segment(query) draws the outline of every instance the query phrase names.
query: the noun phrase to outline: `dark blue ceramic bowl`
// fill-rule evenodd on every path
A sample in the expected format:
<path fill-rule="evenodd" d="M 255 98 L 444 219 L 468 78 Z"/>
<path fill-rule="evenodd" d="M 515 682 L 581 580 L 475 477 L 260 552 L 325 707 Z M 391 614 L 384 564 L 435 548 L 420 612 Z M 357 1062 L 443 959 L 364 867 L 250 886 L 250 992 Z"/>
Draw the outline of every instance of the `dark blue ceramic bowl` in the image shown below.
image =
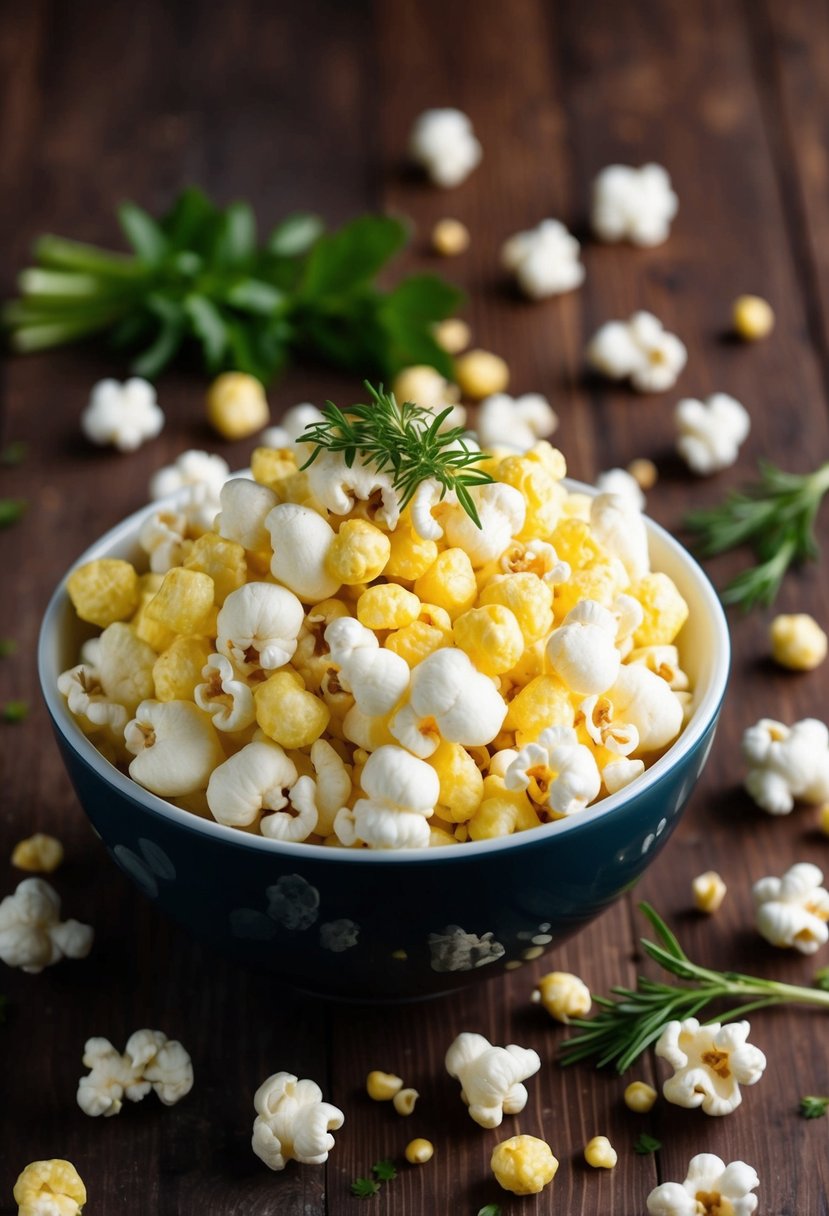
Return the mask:
<path fill-rule="evenodd" d="M 709 581 L 687 552 L 661 528 L 648 522 L 653 565 L 673 577 L 691 607 L 678 644 L 695 690 L 695 708 L 682 736 L 643 776 L 626 789 L 572 818 L 500 840 L 419 851 L 377 852 L 278 842 L 234 830 L 178 808 L 141 788 L 111 765 L 80 731 L 57 689 L 57 674 L 75 663 L 85 633 L 70 604 L 63 580 L 49 603 L 39 638 L 39 674 L 63 758 L 84 810 L 118 866 L 167 913 L 200 938 L 242 960 L 274 970 L 286 983 L 326 997 L 377 1001 L 426 998 L 490 977 L 550 950 L 583 927 L 633 885 L 668 840 L 697 781 L 710 749 L 729 670 L 729 638 L 724 614 Z M 127 519 L 81 556 L 79 564 L 104 556 L 138 559 L 137 535 L 153 504 Z"/>

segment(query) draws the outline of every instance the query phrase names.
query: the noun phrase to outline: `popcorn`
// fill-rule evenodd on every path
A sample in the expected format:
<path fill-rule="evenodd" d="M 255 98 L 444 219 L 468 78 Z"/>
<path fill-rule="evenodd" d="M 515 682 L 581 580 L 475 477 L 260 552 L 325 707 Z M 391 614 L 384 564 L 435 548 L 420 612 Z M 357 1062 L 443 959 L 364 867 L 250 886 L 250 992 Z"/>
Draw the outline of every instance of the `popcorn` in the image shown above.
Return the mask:
<path fill-rule="evenodd" d="M 806 955 L 814 953 L 829 940 L 829 893 L 823 886 L 823 873 L 817 866 L 807 863 L 798 863 L 791 867 L 781 878 L 767 877 L 755 883 L 753 889 L 758 931 L 772 946 L 793 948 Z"/>
<path fill-rule="evenodd" d="M 639 511 L 644 511 L 646 503 L 646 499 L 639 482 L 628 469 L 614 468 L 600 474 L 596 481 L 596 486 L 603 495 L 607 494 L 623 498 Z"/>
<path fill-rule="evenodd" d="M 166 573 L 158 591 L 145 609 L 147 617 L 180 634 L 195 634 L 203 626 L 214 603 L 214 582 L 207 574 L 175 567 Z"/>
<path fill-rule="evenodd" d="M 694 878 L 692 885 L 693 902 L 696 909 L 707 914 L 712 914 L 718 910 L 722 903 L 727 892 L 727 887 L 720 875 L 714 871 L 708 871 Z"/>
<path fill-rule="evenodd" d="M 505 390 L 509 382 L 510 374 L 508 365 L 504 359 L 494 353 L 480 349 L 473 349 L 459 356 L 455 362 L 455 378 L 463 395 L 474 400 L 480 400 Z"/>
<path fill-rule="evenodd" d="M 407 1117 L 413 1113 L 419 1095 L 418 1091 L 411 1087 L 406 1087 L 401 1089 L 392 1096 L 392 1104 L 395 1112 L 403 1117 Z"/>
<path fill-rule="evenodd" d="M 595 759 L 587 747 L 579 743 L 575 731 L 567 726 L 554 726 L 542 731 L 537 742 L 529 743 L 520 750 L 507 769 L 504 780 L 507 790 L 527 790 L 530 798 L 538 806 L 547 806 L 554 818 L 565 817 L 583 810 L 599 793 L 601 780 Z"/>
<path fill-rule="evenodd" d="M 58 690 L 66 697 L 70 712 L 81 720 L 81 724 L 86 733 L 92 733 L 97 729 L 104 729 L 112 736 L 121 736 L 129 716 L 125 707 L 110 699 L 105 692 L 98 669 L 88 664 L 80 664 L 59 675 L 57 683 Z"/>
<path fill-rule="evenodd" d="M 436 774 L 430 766 L 396 746 L 383 745 L 371 754 L 365 764 L 360 780 L 361 789 L 368 796 L 357 800 L 351 810 L 343 806 L 334 819 L 334 831 L 342 844 L 351 845 L 361 842 L 372 848 L 427 847 L 429 842 L 429 829 L 426 820 L 431 817 L 439 796 L 439 782 Z"/>
<path fill-rule="evenodd" d="M 66 589 L 75 610 L 80 619 L 102 628 L 132 615 L 138 604 L 138 577 L 134 568 L 127 562 L 117 559 L 97 559 L 76 568 L 69 576 L 66 583 Z"/>
<path fill-rule="evenodd" d="M 288 1161 L 292 1159 L 304 1164 L 323 1164 L 334 1146 L 334 1138 L 330 1133 L 342 1127 L 344 1120 L 343 1112 L 331 1104 L 323 1102 L 321 1089 L 312 1080 L 300 1080 L 293 1074 L 280 1072 L 266 1079 L 254 1095 L 254 1105 L 257 1115 L 253 1126 L 252 1147 L 255 1154 L 271 1169 L 276 1171 L 284 1169 Z"/>
<path fill-rule="evenodd" d="M 454 823 L 466 822 L 477 812 L 483 797 L 484 781 L 472 755 L 459 744 L 443 741 L 428 760 L 438 775 L 440 786 L 436 812 L 441 819 Z"/>
<path fill-rule="evenodd" d="M 391 1101 L 404 1085 L 401 1077 L 378 1070 L 373 1070 L 368 1075 L 366 1081 L 366 1090 L 369 1097 L 376 1101 Z"/>
<path fill-rule="evenodd" d="M 146 441 L 156 437 L 164 426 L 164 415 L 157 403 L 155 389 L 148 381 L 134 376 L 122 384 L 113 379 L 104 379 L 93 386 L 89 402 L 81 417 L 81 428 L 86 438 L 98 446 L 112 445 L 122 452 L 133 452 Z"/>
<path fill-rule="evenodd" d="M 479 597 L 479 605 L 484 606 L 498 603 L 512 611 L 521 629 L 526 645 L 530 646 L 539 641 L 549 633 L 553 623 L 552 601 L 553 597 L 550 583 L 531 572 L 519 572 L 495 576 L 486 584 Z"/>
<path fill-rule="evenodd" d="M 183 562 L 189 551 L 192 542 L 187 539 L 188 522 L 184 513 L 172 511 L 159 511 L 146 519 L 139 533 L 139 544 L 150 559 L 150 570 L 155 573 L 164 574 Z"/>
<path fill-rule="evenodd" d="M 757 1210 L 758 1200 L 751 1192 L 759 1186 L 759 1179 L 753 1168 L 740 1161 L 731 1162 L 727 1167 L 719 1157 L 704 1152 L 691 1159 L 685 1181 L 681 1184 L 671 1182 L 663 1183 L 650 1192 L 647 1201 L 648 1216 L 699 1216 L 701 1209 L 707 1216 L 727 1212 L 734 1216 L 749 1216 Z"/>
<path fill-rule="evenodd" d="M 594 1168 L 613 1169 L 617 1163 L 618 1155 L 606 1136 L 595 1136 L 586 1144 L 584 1151 L 584 1158 L 587 1164 Z"/>
<path fill-rule="evenodd" d="M 465 425 L 466 412 L 463 406 L 459 405 L 460 390 L 432 366 L 424 364 L 410 366 L 400 371 L 394 379 L 392 386 L 394 395 L 398 403 L 412 402 L 434 414 L 441 413 L 450 408 L 451 412 L 443 426 Z"/>
<path fill-rule="evenodd" d="M 527 1104 L 528 1094 L 523 1082 L 540 1070 L 541 1061 L 536 1051 L 511 1044 L 504 1048 L 491 1045 L 485 1037 L 476 1033 L 465 1032 L 458 1035 L 446 1052 L 445 1065 L 450 1076 L 461 1082 L 461 1097 L 468 1106 L 470 1117 L 483 1128 L 500 1127 L 504 1114 L 518 1114 Z"/>
<path fill-rule="evenodd" d="M 682 1021 L 672 1021 L 667 1024 L 655 1046 L 655 1054 L 669 1063 L 675 1073 L 663 1083 L 663 1095 L 671 1103 L 690 1108 L 701 1107 L 706 1115 L 720 1116 L 730 1113 L 741 1104 L 740 1085 L 752 1085 L 759 1081 L 766 1067 L 766 1058 L 761 1051 L 747 1042 L 751 1024 L 745 1020 L 725 1025 L 713 1022 L 701 1026 L 697 1018 L 688 1018 Z"/>
<path fill-rule="evenodd" d="M 381 472 L 372 464 L 358 455 L 349 466 L 344 453 L 322 450 L 306 471 L 310 491 L 327 510 L 338 516 L 349 514 L 359 504 L 366 504 L 371 513 L 371 518 L 391 530 L 396 526 L 400 512 L 398 494 L 392 483 L 392 473 Z M 310 443 L 301 447 L 301 457 L 306 458 L 314 450 Z M 379 498 L 379 506 L 372 505 Z"/>
<path fill-rule="evenodd" d="M 647 1083 L 640 1081 L 633 1081 L 624 1090 L 624 1101 L 627 1108 L 637 1113 L 647 1113 L 652 1109 L 658 1097 L 657 1090 Z"/>
<path fill-rule="evenodd" d="M 522 573 L 531 573 L 552 586 L 570 579 L 572 571 L 568 563 L 559 560 L 555 548 L 547 542 L 535 540 L 530 542 L 514 541 L 501 555 L 498 564 L 502 571 L 509 574 Z"/>
<path fill-rule="evenodd" d="M 245 438 L 260 430 L 268 424 L 270 416 L 264 389 L 259 380 L 243 372 L 226 372 L 216 378 L 209 388 L 206 402 L 208 423 L 226 440 L 236 440 Z"/>
<path fill-rule="evenodd" d="M 253 741 L 214 768 L 207 785 L 207 804 L 215 821 L 229 826 L 245 827 L 259 823 L 262 834 L 273 838 L 302 840 L 315 831 L 319 815 L 313 802 L 313 783 L 309 777 L 299 778 L 296 767 L 280 746 L 269 741 Z"/>
<path fill-rule="evenodd" d="M 683 343 L 675 336 L 665 331 L 660 321 L 648 312 L 641 311 L 632 315 L 628 322 L 616 321 L 606 323 L 596 333 L 587 348 L 586 357 L 592 367 L 609 378 L 617 380 L 629 379 L 633 388 L 640 392 L 663 392 L 673 387 L 687 360 L 687 352 Z"/>
<path fill-rule="evenodd" d="M 211 654 L 202 670 L 204 682 L 196 685 L 193 694 L 196 705 L 211 716 L 214 726 L 221 731 L 243 731 L 255 721 L 256 715 L 252 692 L 228 658 L 220 654 Z"/>
<path fill-rule="evenodd" d="M 395 712 L 388 725 L 392 735 L 415 755 L 425 758 L 435 751 L 441 739 L 472 746 L 490 743 L 500 730 L 508 709 L 490 679 L 476 670 L 464 652 L 453 648 L 441 648 L 423 660 L 412 672 L 408 701 Z"/>
<path fill-rule="evenodd" d="M 617 625 L 615 617 L 598 603 L 591 600 L 582 600 L 568 614 L 560 626 L 551 633 L 546 646 L 547 659 L 553 671 L 570 690 L 587 695 L 606 691 L 613 685 L 619 673 L 621 657 L 615 645 Z"/>
<path fill-rule="evenodd" d="M 249 582 L 230 594 L 218 614 L 216 650 L 231 660 L 242 675 L 247 676 L 259 669 L 272 671 L 288 663 L 294 654 L 304 615 L 299 598 L 286 588 L 263 582 Z"/>
<path fill-rule="evenodd" d="M 326 570 L 326 557 L 336 534 L 324 518 L 308 507 L 292 503 L 284 503 L 274 507 L 266 517 L 265 525 L 269 533 L 273 550 L 270 566 L 273 577 L 297 595 L 300 600 L 312 603 L 335 596 L 341 584 Z"/>
<path fill-rule="evenodd" d="M 538 439 L 552 434 L 558 428 L 558 417 L 546 398 L 540 394 L 528 393 L 514 399 L 505 393 L 496 393 L 484 399 L 479 406 L 475 431 L 483 449 L 505 448 L 523 453 L 531 449 Z"/>
<path fill-rule="evenodd" d="M 524 639 L 516 617 L 509 609 L 497 604 L 493 604 L 470 610 L 456 619 L 453 633 L 455 645 L 467 654 L 478 671 L 485 675 L 494 676 L 508 671 L 518 663 L 524 651 Z"/>
<path fill-rule="evenodd" d="M 195 636 L 179 636 L 157 658 L 151 671 L 156 700 L 163 702 L 192 700 L 202 677 L 202 673 L 211 656 L 212 648 L 208 638 Z"/>
<path fill-rule="evenodd" d="M 777 615 L 771 623 L 770 636 L 772 658 L 780 665 L 791 670 L 800 671 L 815 670 L 826 658 L 828 642 L 826 633 L 810 615 L 806 614 Z"/>
<path fill-rule="evenodd" d="M 458 503 L 448 504 L 441 517 L 447 542 L 450 546 L 464 550 L 475 569 L 499 557 L 513 538 L 520 533 L 524 525 L 526 511 L 523 497 L 519 491 L 508 485 L 497 482 L 470 489 L 470 494 L 479 516 L 480 529 Z"/>
<path fill-rule="evenodd" d="M 532 1002 L 542 1003 L 548 1014 L 561 1023 L 568 1024 L 571 1018 L 579 1018 L 587 1016 L 592 1006 L 592 998 L 589 988 L 578 976 L 563 972 L 552 972 L 541 977 L 531 997 Z"/>
<path fill-rule="evenodd" d="M 539 1138 L 527 1135 L 518 1135 L 496 1145 L 492 1153 L 490 1162 L 493 1173 L 500 1186 L 516 1195 L 538 1194 L 554 1179 L 559 1164 L 548 1144 Z"/>
<path fill-rule="evenodd" d="M 612 708 L 612 719 L 630 724 L 638 732 L 639 740 L 635 749 L 639 754 L 660 751 L 678 735 L 683 723 L 683 704 L 665 681 L 644 666 L 624 664 L 620 667 L 614 684 L 606 693 Z"/>
<path fill-rule="evenodd" d="M 592 196 L 591 223 L 594 231 L 601 240 L 611 242 L 626 240 L 643 247 L 655 246 L 665 241 L 669 235 L 670 225 L 678 210 L 678 199 L 671 187 L 670 177 L 662 166 L 650 163 L 638 168 L 615 164 L 608 166 L 599 173 L 593 183 Z"/>
<path fill-rule="evenodd" d="M 207 787 L 211 772 L 222 762 L 224 754 L 209 715 L 190 702 L 182 700 L 166 702 L 147 700 L 138 705 L 135 718 L 127 724 L 124 733 L 126 748 L 134 757 L 129 766 L 129 774 L 138 784 L 163 797 L 182 796 Z"/>
<path fill-rule="evenodd" d="M 260 437 L 260 444 L 266 448 L 295 450 L 307 428 L 324 420 L 324 415 L 317 407 L 310 403 L 301 403 L 288 409 L 282 417 L 278 425 L 267 428 Z"/>
<path fill-rule="evenodd" d="M 347 586 L 371 583 L 382 574 L 391 554 L 391 545 L 387 534 L 367 521 L 360 519 L 344 521 L 326 554 L 326 567 L 333 577 Z"/>
<path fill-rule="evenodd" d="M 633 634 L 636 647 L 668 645 L 674 642 L 689 614 L 688 606 L 670 577 L 662 572 L 653 572 L 645 575 L 631 590 L 643 609 L 643 621 Z"/>
<path fill-rule="evenodd" d="M 40 878 L 28 878 L 19 883 L 13 895 L 6 896 L 0 904 L 0 958 L 5 964 L 34 974 L 66 957 L 74 959 L 85 958 L 90 952 L 94 934 L 93 929 L 74 920 L 60 921 L 60 898 L 50 884 Z"/>
<path fill-rule="evenodd" d="M 790 813 L 796 800 L 816 805 L 829 801 L 829 732 L 825 724 L 815 719 L 804 719 L 790 728 L 774 720 L 762 719 L 744 732 L 742 742 L 743 757 L 748 766 L 745 788 L 757 805 L 769 813 L 778 815 Z"/>
<path fill-rule="evenodd" d="M 737 459 L 740 447 L 750 432 L 750 415 L 736 399 L 724 393 L 715 393 L 704 401 L 690 398 L 682 399 L 676 407 L 675 416 L 677 431 L 677 452 L 693 472 L 701 476 L 711 475 L 733 465 Z"/>
<path fill-rule="evenodd" d="M 585 276 L 584 268 L 579 259 L 580 245 L 561 222 L 551 219 L 542 221 L 535 229 L 519 232 L 507 240 L 500 251 L 503 268 L 514 273 L 521 290 L 531 299 L 539 299 L 569 291 L 581 285 Z"/>
<path fill-rule="evenodd" d="M 154 687 L 153 673 L 156 655 L 152 647 L 138 637 L 129 625 L 117 621 L 106 628 L 98 638 L 97 665 L 100 681 L 108 697 L 132 713 L 141 701 L 153 695 Z"/>
<path fill-rule="evenodd" d="M 339 682 L 346 691 L 353 693 L 356 705 L 362 713 L 371 716 L 387 714 L 397 703 L 409 685 L 410 673 L 406 661 L 391 651 L 380 648 L 378 640 L 373 631 L 350 617 L 342 617 L 332 622 L 325 631 L 325 640 L 329 647 L 331 661 L 339 668 Z"/>
<path fill-rule="evenodd" d="M 359 623 L 371 630 L 380 631 L 401 628 L 412 623 L 417 619 L 420 609 L 420 601 L 417 595 L 396 584 L 381 584 L 362 591 L 357 602 L 357 616 Z"/>
<path fill-rule="evenodd" d="M 647 535 L 641 511 L 633 505 L 630 496 L 602 493 L 592 499 L 590 511 L 591 533 L 596 541 L 612 556 L 620 561 L 632 582 L 643 580 L 650 570 Z"/>
<path fill-rule="evenodd" d="M 51 873 L 58 869 L 63 862 L 64 854 L 63 846 L 57 838 L 43 833 L 36 833 L 30 837 L 19 841 L 12 852 L 11 863 L 19 869 L 33 873 Z"/>
<path fill-rule="evenodd" d="M 434 1154 L 434 1146 L 429 1140 L 422 1138 L 415 1138 L 407 1144 L 404 1151 L 404 1155 L 407 1161 L 411 1164 L 423 1164 L 429 1161 Z"/>
<path fill-rule="evenodd" d="M 444 188 L 454 187 L 462 183 L 480 162 L 483 149 L 474 134 L 471 122 L 463 112 L 452 107 L 426 110 L 417 118 L 409 138 L 409 154 L 414 162 L 423 167 L 433 183 Z"/>
<path fill-rule="evenodd" d="M 60 1158 L 33 1162 L 27 1165 L 18 1177 L 14 1187 L 13 1198 L 18 1207 L 18 1216 L 79 1216 L 87 1200 L 86 1188 L 75 1167 L 71 1162 Z"/>
<path fill-rule="evenodd" d="M 330 720 L 330 711 L 323 700 L 306 690 L 301 676 L 293 671 L 286 670 L 276 672 L 263 682 L 257 685 L 253 693 L 256 712 L 256 719 L 263 732 L 275 742 L 288 749 L 299 749 L 310 746 L 325 730 Z"/>
<path fill-rule="evenodd" d="M 197 488 L 202 488 L 205 500 L 217 503 L 223 486 L 230 477 L 229 465 L 221 456 L 200 450 L 190 449 L 180 454 L 172 464 L 162 467 L 152 477 L 149 484 L 149 498 L 154 501 Z"/>
<path fill-rule="evenodd" d="M 446 610 L 454 618 L 473 606 L 477 593 L 477 584 L 470 559 L 462 549 L 450 548 L 440 552 L 432 565 L 414 582 L 414 591 L 420 600 L 432 603 Z"/>
<path fill-rule="evenodd" d="M 133 1102 L 139 1101 L 153 1090 L 165 1106 L 174 1105 L 189 1093 L 193 1084 L 193 1070 L 190 1056 L 179 1041 L 170 1039 L 160 1030 L 141 1029 L 130 1036 L 123 1055 L 104 1037 L 91 1037 L 85 1044 L 83 1064 L 92 1071 L 79 1081 L 76 1100 L 84 1113 L 92 1117 L 112 1117 L 121 1111 L 124 1097 Z"/>

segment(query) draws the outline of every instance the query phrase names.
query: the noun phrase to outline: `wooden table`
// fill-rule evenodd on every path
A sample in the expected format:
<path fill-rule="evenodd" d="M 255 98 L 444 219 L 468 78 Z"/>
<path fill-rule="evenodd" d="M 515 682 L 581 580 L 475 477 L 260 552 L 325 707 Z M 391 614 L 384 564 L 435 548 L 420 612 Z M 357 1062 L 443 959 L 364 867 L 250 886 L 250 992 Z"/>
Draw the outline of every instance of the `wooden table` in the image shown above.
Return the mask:
<path fill-rule="evenodd" d="M 759 455 L 804 472 L 829 455 L 829 6 L 814 0 L 710 0 L 626 3 L 610 0 L 354 3 L 117 4 L 32 1 L 4 7 L 0 67 L 1 229 L 5 235 L 7 291 L 35 235 L 49 230 L 87 240 L 117 241 L 113 207 L 126 196 L 157 212 L 180 186 L 197 181 L 221 199 L 250 198 L 266 226 L 293 208 L 317 208 L 332 224 L 368 208 L 405 213 L 418 225 L 406 265 L 435 268 L 426 242 L 431 222 L 448 213 L 467 221 L 474 238 L 468 254 L 440 268 L 467 288 L 475 341 L 508 357 L 514 390 L 547 392 L 562 419 L 557 438 L 577 478 L 648 455 L 662 470 L 648 510 L 674 530 L 688 506 L 714 502 L 751 473 Z M 26 698 L 33 708 L 24 724 L 2 727 L 0 855 L 33 829 L 53 830 L 67 845 L 67 861 L 55 880 L 70 913 L 97 926 L 94 955 L 33 977 L 3 969 L 0 985 L 11 1001 L 1 1040 L 0 1214 L 12 1213 L 12 1182 L 28 1160 L 56 1155 L 74 1160 L 89 1187 L 89 1213 L 318 1216 L 364 1211 L 348 1183 L 417 1134 L 432 1138 L 437 1153 L 426 1168 L 405 1167 L 367 1211 L 467 1215 L 494 1201 L 504 1212 L 638 1216 L 657 1180 L 682 1180 L 689 1157 L 703 1150 L 753 1163 L 761 1176 L 760 1211 L 777 1216 L 829 1213 L 828 1121 L 805 1122 L 796 1113 L 801 1094 L 829 1092 L 828 1024 L 815 1013 L 788 1011 L 755 1015 L 752 1037 L 768 1056 L 767 1074 L 732 1117 L 719 1121 L 660 1102 L 645 1119 L 625 1110 L 620 1078 L 583 1067 L 563 1072 L 553 1060 L 563 1032 L 528 1000 L 544 959 L 455 998 L 404 1009 L 339 1008 L 305 1000 L 200 948 L 161 918 L 105 857 L 68 786 L 37 691 L 33 653 L 39 620 L 53 584 L 85 545 L 145 500 L 148 475 L 188 446 L 207 446 L 243 466 L 252 444 L 220 445 L 204 428 L 201 377 L 170 372 L 158 384 L 168 423 L 160 439 L 127 458 L 87 447 L 77 422 L 94 380 L 126 369 L 100 348 L 12 361 L 4 371 L 2 440 L 29 444 L 23 466 L 2 472 L 3 493 L 30 499 L 25 520 L 1 534 L 0 636 L 18 640 L 18 654 L 0 665 L 0 699 Z M 734 671 L 716 746 L 681 828 L 635 892 L 554 957 L 600 991 L 637 973 L 638 899 L 649 899 L 677 928 L 694 958 L 808 984 L 821 961 L 771 951 L 752 930 L 751 883 L 803 859 L 825 864 L 828 847 L 808 809 L 779 820 L 764 816 L 741 790 L 740 732 L 757 718 L 827 717 L 826 673 L 793 677 L 767 661 L 768 613 L 733 619 Z M 504 237 L 553 214 L 583 235 L 591 179 L 609 161 L 668 165 L 682 204 L 669 243 L 650 252 L 586 242 L 584 288 L 540 305 L 515 301 L 498 280 L 497 252 Z M 495 1134 L 471 1123 L 441 1065 L 446 1045 L 464 1029 L 537 1048 L 544 1062 L 525 1111 L 502 1129 L 544 1135 L 562 1161 L 556 1183 L 540 1197 L 517 1201 L 499 1190 L 487 1168 Z M 198 1082 L 190 1098 L 168 1111 L 152 1100 L 92 1123 L 74 1105 L 84 1039 L 101 1033 L 119 1044 L 145 1024 L 181 1038 L 192 1053 Z M 314 1078 L 348 1116 L 328 1165 L 270 1174 L 249 1150 L 253 1091 L 266 1075 L 281 1068 Z M 689 345 L 689 362 L 676 392 L 647 399 L 584 378 L 581 351 L 598 323 L 649 307 Z M 707 482 L 693 480 L 672 456 L 674 401 L 719 390 L 733 393 L 751 409 L 753 428 L 736 467 Z M 470 114 L 486 150 L 483 165 L 461 188 L 445 194 L 411 178 L 402 165 L 409 125 L 424 107 L 454 103 Z M 727 338 L 730 300 L 746 290 L 768 296 L 778 316 L 773 339 L 749 349 Z M 294 369 L 271 390 L 274 413 L 301 399 L 355 399 L 356 383 L 322 369 Z M 397 1069 L 423 1096 L 407 1122 L 365 1097 L 364 1076 L 373 1067 Z M 778 606 L 826 617 L 829 565 L 789 579 Z M 710 867 L 724 874 L 730 894 L 713 920 L 690 912 L 690 879 Z M 620 1154 L 613 1173 L 589 1171 L 580 1154 L 594 1133 L 608 1134 Z M 663 1142 L 656 1156 L 635 1156 L 632 1144 L 645 1128 Z M 4 861 L 2 895 L 21 877 Z M 718 581 L 736 567 L 726 559 L 711 566 Z M 653 1077 L 653 1061 L 643 1061 L 633 1075 Z"/>

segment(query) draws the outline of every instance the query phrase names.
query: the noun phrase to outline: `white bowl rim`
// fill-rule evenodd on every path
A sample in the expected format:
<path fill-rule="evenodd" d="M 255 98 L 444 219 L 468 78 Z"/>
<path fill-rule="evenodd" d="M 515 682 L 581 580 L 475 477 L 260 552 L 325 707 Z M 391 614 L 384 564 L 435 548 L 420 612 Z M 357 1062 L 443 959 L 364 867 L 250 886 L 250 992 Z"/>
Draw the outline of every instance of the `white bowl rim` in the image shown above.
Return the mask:
<path fill-rule="evenodd" d="M 710 684 L 676 742 L 633 783 L 573 816 L 508 836 L 441 847 L 390 850 L 340 849 L 314 843 L 280 841 L 239 831 L 180 808 L 145 789 L 111 764 L 80 729 L 58 689 L 51 667 L 49 649 L 57 615 L 65 606 L 67 577 L 79 566 L 106 555 L 113 547 L 136 536 L 145 517 L 175 502 L 176 495 L 152 502 L 122 520 L 83 552 L 61 578 L 46 607 L 39 635 L 37 662 L 42 691 L 51 716 L 64 738 L 88 766 L 116 789 L 158 815 L 192 831 L 253 850 L 314 861 L 379 864 L 469 861 L 475 857 L 528 846 L 537 841 L 575 831 L 612 813 L 632 797 L 646 793 L 666 777 L 672 768 L 698 744 L 715 718 L 726 689 L 730 668 L 730 637 L 724 610 L 707 574 L 687 550 L 664 528 L 645 515 L 646 526 L 688 571 L 696 583 L 709 612 L 715 643 L 715 660 Z M 570 491 L 596 495 L 598 488 L 567 478 L 564 483 Z M 246 470 L 232 476 L 251 476 Z"/>

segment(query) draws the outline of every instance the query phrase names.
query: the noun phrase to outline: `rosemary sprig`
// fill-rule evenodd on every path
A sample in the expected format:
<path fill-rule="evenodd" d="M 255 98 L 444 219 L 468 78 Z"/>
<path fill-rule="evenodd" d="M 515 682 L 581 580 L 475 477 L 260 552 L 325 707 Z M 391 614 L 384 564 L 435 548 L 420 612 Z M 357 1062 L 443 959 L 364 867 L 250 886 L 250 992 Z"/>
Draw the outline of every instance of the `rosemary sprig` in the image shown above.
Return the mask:
<path fill-rule="evenodd" d="M 799 1004 L 829 1009 L 829 993 L 813 988 L 806 988 L 731 972 L 720 972 L 703 967 L 689 959 L 673 933 L 650 905 L 643 903 L 638 906 L 650 923 L 658 939 L 657 943 L 642 937 L 641 944 L 647 956 L 686 984 L 675 985 L 639 976 L 635 990 L 617 985 L 611 990 L 614 998 L 594 997 L 601 1011 L 589 1019 L 572 1019 L 570 1024 L 582 1032 L 562 1042 L 560 1053 L 564 1065 L 593 1058 L 598 1068 L 613 1063 L 619 1073 L 624 1072 L 660 1035 L 668 1022 L 696 1016 L 713 1001 L 737 997 L 738 1003 L 721 1016 L 729 1019 L 740 1018 L 757 1009 L 776 1005 Z"/>
<path fill-rule="evenodd" d="M 767 461 L 759 461 L 760 479 L 741 490 L 731 492 L 719 506 L 690 513 L 684 522 L 696 537 L 698 551 L 703 558 L 745 545 L 752 549 L 757 560 L 755 565 L 742 572 L 727 585 L 721 596 L 724 603 L 738 605 L 745 610 L 772 603 L 790 566 L 818 558 L 819 549 L 814 530 L 815 520 L 823 498 L 829 489 L 829 460 L 811 474 L 802 475 L 786 473 Z"/>
<path fill-rule="evenodd" d="M 475 466 L 488 457 L 470 443 L 467 432 L 461 427 L 440 430 L 451 408 L 437 414 L 408 401 L 399 405 L 392 393 L 373 387 L 367 380 L 364 385 L 372 400 L 366 404 L 356 404 L 342 410 L 329 400 L 323 408 L 324 420 L 306 428 L 301 440 L 314 448 L 302 468 L 307 468 L 323 450 L 342 453 L 347 466 L 351 467 L 358 456 L 381 472 L 391 472 L 393 486 L 399 491 L 401 510 L 409 503 L 423 480 L 434 479 L 442 488 L 441 496 L 454 491 L 460 504 L 477 526 L 482 527 L 469 488 L 492 482 L 492 476 Z"/>

